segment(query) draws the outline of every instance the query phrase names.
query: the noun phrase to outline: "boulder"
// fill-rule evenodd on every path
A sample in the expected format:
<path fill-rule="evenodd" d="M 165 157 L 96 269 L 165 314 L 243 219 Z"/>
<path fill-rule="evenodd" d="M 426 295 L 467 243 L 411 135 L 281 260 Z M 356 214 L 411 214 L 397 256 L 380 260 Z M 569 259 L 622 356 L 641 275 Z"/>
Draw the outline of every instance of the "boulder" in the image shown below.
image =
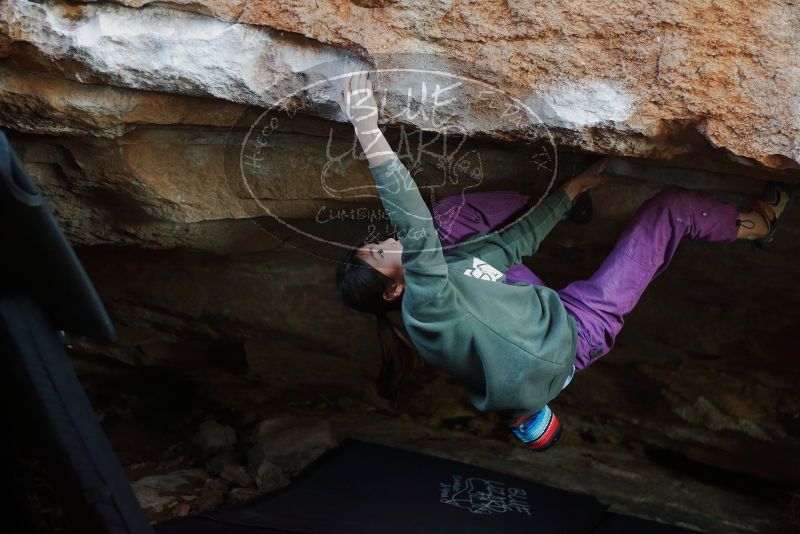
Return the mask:
<path fill-rule="evenodd" d="M 326 421 L 287 416 L 264 420 L 257 426 L 253 438 L 254 444 L 248 452 L 248 462 L 252 471 L 256 471 L 258 481 L 261 477 L 259 470 L 265 463 L 269 465 L 267 472 L 274 471 L 271 466 L 276 466 L 293 477 L 323 453 L 337 444 L 330 424 Z"/>
<path fill-rule="evenodd" d="M 281 80 L 299 87 L 323 64 L 338 63 L 386 68 L 404 54 L 409 57 L 403 68 L 431 70 L 441 66 L 510 93 L 536 113 L 543 124 L 555 130 L 561 142 L 592 150 L 626 155 L 669 156 L 709 142 L 736 157 L 776 168 L 799 167 L 797 108 L 799 51 L 795 45 L 798 16 L 792 0 L 744 3 L 726 0 L 709 5 L 686 0 L 666 5 L 649 0 L 571 3 L 524 0 L 495 4 L 459 2 L 317 2 L 312 10 L 305 3 L 262 0 L 245 2 L 217 0 L 157 2 L 120 0 L 113 3 L 9 0 L 0 5 L 0 56 L 22 67 L 81 82 L 181 95 L 211 97 L 235 103 L 270 106 L 283 96 Z M 501 139 L 519 138 L 525 131 L 503 131 L 494 112 L 471 122 L 455 116 L 469 134 L 484 134 Z M 344 120 L 328 98 L 310 94 L 309 107 L 316 116 Z M 380 88 L 397 97 L 402 95 L 408 75 L 380 79 Z M 48 103 L 45 95 L 40 103 L 15 104 L 33 114 Z"/>
<path fill-rule="evenodd" d="M 191 438 L 193 443 L 200 451 L 206 457 L 232 447 L 236 444 L 236 434 L 233 428 L 219 423 L 213 420 L 208 420 L 202 423 L 197 433 Z"/>

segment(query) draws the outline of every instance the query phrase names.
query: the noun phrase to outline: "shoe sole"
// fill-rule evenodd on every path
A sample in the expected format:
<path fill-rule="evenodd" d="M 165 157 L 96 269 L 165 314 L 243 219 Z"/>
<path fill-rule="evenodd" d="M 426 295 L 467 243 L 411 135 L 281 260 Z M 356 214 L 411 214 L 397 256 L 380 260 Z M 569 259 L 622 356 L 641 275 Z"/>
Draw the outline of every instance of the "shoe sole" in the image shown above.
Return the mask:
<path fill-rule="evenodd" d="M 774 239 L 774 235 L 780 225 L 781 220 L 786 213 L 788 213 L 793 205 L 796 198 L 796 193 L 794 189 L 788 189 L 790 190 L 783 189 L 789 193 L 789 199 L 781 214 L 777 217 L 773 223 L 769 233 L 762 238 L 752 241 L 752 246 L 757 249 L 764 249 L 767 245 L 771 244 Z"/>

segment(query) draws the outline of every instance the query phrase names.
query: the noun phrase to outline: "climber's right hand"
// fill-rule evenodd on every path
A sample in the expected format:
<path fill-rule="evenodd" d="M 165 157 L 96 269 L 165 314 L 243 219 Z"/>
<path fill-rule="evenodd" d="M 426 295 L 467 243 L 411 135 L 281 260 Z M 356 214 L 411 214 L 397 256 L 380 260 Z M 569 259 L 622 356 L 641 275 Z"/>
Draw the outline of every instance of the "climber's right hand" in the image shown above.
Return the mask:
<path fill-rule="evenodd" d="M 608 158 L 602 158 L 594 163 L 587 169 L 578 175 L 564 183 L 562 187 L 565 191 L 572 201 L 583 192 L 602 184 L 608 181 L 608 178 L 602 175 L 608 162 Z"/>

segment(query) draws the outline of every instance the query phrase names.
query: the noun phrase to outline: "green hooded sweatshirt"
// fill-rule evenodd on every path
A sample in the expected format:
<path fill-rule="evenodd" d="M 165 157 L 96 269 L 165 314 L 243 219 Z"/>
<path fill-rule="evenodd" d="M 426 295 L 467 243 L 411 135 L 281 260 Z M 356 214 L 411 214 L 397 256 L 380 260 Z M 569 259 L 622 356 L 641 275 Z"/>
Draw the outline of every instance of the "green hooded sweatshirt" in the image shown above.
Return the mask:
<path fill-rule="evenodd" d="M 548 287 L 524 284 L 507 285 L 503 272 L 526 256 L 534 253 L 543 239 L 571 207 L 572 202 L 561 187 L 555 190 L 517 222 L 501 231 L 475 234 L 457 246 L 444 250 L 434 227 L 431 214 L 407 168 L 396 155 L 388 162 L 371 168 L 382 202 L 404 248 L 401 257 L 406 285 L 402 299 L 402 317 L 409 336 L 422 357 L 429 363 L 458 378 L 466 384 L 471 402 L 479 411 L 498 411 L 511 418 L 536 412 L 557 396 L 572 370 L 577 344 L 577 332 L 574 318 L 568 314 L 557 293 Z"/>

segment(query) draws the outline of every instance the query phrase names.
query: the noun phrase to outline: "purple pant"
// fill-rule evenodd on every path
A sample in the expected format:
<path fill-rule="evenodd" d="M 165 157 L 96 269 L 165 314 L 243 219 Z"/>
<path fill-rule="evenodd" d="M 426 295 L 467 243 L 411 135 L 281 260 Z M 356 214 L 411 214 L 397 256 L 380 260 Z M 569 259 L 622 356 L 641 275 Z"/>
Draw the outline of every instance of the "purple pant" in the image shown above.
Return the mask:
<path fill-rule="evenodd" d="M 598 270 L 587 280 L 576 281 L 557 291 L 567 311 L 575 317 L 578 331 L 578 345 L 575 364 L 576 370 L 582 370 L 612 349 L 616 337 L 624 323 L 623 316 L 633 309 L 649 283 L 665 269 L 683 237 L 713 241 L 732 241 L 736 239 L 738 212 L 734 207 L 700 193 L 680 188 L 671 188 L 662 191 L 642 204 L 608 256 Z M 499 191 L 444 198 L 435 204 L 434 223 L 444 246 L 453 245 L 472 234 L 492 230 L 526 206 L 528 198 L 518 193 Z M 546 284 L 525 266 L 518 263 L 506 271 L 506 283 L 524 282 L 536 285 Z"/>

